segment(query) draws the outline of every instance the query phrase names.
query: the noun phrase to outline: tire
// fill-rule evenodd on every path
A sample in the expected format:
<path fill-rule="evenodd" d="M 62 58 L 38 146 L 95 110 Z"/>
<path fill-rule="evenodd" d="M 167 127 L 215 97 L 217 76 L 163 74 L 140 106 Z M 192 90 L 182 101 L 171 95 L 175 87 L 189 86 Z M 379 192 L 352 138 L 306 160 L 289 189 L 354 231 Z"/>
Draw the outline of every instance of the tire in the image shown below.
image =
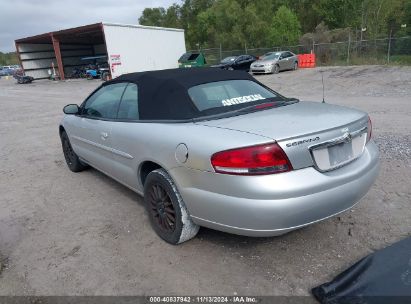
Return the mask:
<path fill-rule="evenodd" d="M 104 72 L 101 77 L 102 81 L 104 81 L 104 82 L 109 80 L 109 73 L 108 72 Z"/>
<path fill-rule="evenodd" d="M 86 74 L 86 79 L 89 80 L 93 80 L 94 79 L 92 75 L 90 74 Z"/>
<path fill-rule="evenodd" d="M 227 70 L 232 71 L 235 69 L 232 67 L 228 67 Z"/>
<path fill-rule="evenodd" d="M 199 230 L 199 226 L 192 221 L 184 202 L 176 186 L 171 178 L 164 169 L 158 169 L 149 173 L 144 184 L 144 199 L 151 225 L 156 233 L 164 240 L 169 243 L 174 245 L 182 243 L 195 237 Z"/>
<path fill-rule="evenodd" d="M 293 66 L 293 70 L 297 70 L 298 68 L 298 62 L 295 62 Z"/>
<path fill-rule="evenodd" d="M 279 72 L 279 65 L 277 64 L 276 63 L 273 67 L 272 73 L 274 74 L 278 74 Z"/>
<path fill-rule="evenodd" d="M 61 134 L 61 139 L 63 152 L 68 168 L 73 172 L 80 172 L 87 168 L 87 165 L 81 162 L 78 157 L 77 155 L 72 148 L 72 147 L 66 132 L 64 130 Z"/>

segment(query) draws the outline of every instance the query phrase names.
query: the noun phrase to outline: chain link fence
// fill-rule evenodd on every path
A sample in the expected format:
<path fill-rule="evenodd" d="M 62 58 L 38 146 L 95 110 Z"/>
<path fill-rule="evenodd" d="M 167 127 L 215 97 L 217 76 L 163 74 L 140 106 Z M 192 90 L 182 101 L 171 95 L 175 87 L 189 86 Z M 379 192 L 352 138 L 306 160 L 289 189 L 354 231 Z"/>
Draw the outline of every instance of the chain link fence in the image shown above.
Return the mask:
<path fill-rule="evenodd" d="M 246 54 L 250 54 L 258 57 L 268 52 L 277 51 L 290 51 L 296 54 L 301 54 L 314 52 L 317 58 L 316 62 L 317 66 L 335 65 L 353 65 L 376 64 L 392 64 L 411 65 L 411 36 L 397 37 L 368 40 L 359 40 L 328 43 L 314 43 L 304 45 L 282 46 L 276 46 L 269 48 L 247 48 L 247 45 L 242 49 L 230 50 L 226 50 L 221 47 L 217 48 L 200 49 L 204 54 L 209 65 L 218 64 L 224 57 Z"/>

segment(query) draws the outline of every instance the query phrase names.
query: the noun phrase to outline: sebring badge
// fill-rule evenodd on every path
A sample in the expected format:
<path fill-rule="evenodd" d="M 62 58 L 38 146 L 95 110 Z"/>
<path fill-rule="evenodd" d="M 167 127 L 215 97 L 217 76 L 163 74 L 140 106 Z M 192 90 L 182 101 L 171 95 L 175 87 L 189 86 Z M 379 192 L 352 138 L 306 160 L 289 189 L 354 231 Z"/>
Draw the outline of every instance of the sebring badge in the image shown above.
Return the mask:
<path fill-rule="evenodd" d="M 308 143 L 314 142 L 320 140 L 320 137 L 316 136 L 318 137 L 306 139 L 302 140 L 289 143 L 286 144 L 287 147 L 296 146 L 303 144 Z"/>

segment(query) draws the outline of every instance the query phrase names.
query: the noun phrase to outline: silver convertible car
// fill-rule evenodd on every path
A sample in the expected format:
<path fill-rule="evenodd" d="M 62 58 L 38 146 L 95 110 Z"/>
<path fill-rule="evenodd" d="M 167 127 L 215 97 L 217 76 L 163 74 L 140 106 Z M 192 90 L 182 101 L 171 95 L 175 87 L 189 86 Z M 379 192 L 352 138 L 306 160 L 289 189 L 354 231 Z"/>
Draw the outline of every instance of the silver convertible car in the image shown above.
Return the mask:
<path fill-rule="evenodd" d="M 100 86 L 79 106 L 71 104 L 64 107 L 64 117 L 59 128 L 65 158 L 70 171 L 79 172 L 91 165 L 143 196 L 152 226 L 159 236 L 169 243 L 177 244 L 193 238 L 201 226 L 236 234 L 251 236 L 271 236 L 280 235 L 327 218 L 349 209 L 365 195 L 377 177 L 379 168 L 378 151 L 371 137 L 371 122 L 367 114 L 357 110 L 319 102 L 301 101 L 285 97 L 260 83 L 246 72 L 221 70 L 212 68 L 194 68 L 135 73 L 123 75 Z"/>

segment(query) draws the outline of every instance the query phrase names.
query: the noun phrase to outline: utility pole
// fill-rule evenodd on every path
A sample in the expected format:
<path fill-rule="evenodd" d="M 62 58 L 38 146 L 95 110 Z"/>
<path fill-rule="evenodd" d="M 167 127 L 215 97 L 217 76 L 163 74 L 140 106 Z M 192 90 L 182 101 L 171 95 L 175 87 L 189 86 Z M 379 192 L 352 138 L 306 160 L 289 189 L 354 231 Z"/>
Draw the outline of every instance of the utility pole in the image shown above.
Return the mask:
<path fill-rule="evenodd" d="M 388 47 L 387 60 L 387 64 L 391 63 L 390 62 L 390 53 L 391 45 L 392 33 L 392 29 L 391 27 L 390 34 L 388 43 Z"/>
<path fill-rule="evenodd" d="M 219 47 L 219 51 L 220 61 L 222 60 L 222 44 L 220 43 Z"/>
<path fill-rule="evenodd" d="M 351 40 L 351 29 L 349 32 L 348 41 L 347 56 L 347 65 L 349 65 L 350 58 L 350 54 Z"/>
<path fill-rule="evenodd" d="M 245 54 L 249 54 L 247 52 L 247 44 L 245 42 Z"/>
<path fill-rule="evenodd" d="M 364 1 L 362 2 L 361 15 L 361 25 L 360 40 L 360 45 L 362 45 L 363 36 L 364 20 Z"/>

